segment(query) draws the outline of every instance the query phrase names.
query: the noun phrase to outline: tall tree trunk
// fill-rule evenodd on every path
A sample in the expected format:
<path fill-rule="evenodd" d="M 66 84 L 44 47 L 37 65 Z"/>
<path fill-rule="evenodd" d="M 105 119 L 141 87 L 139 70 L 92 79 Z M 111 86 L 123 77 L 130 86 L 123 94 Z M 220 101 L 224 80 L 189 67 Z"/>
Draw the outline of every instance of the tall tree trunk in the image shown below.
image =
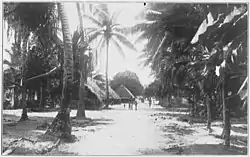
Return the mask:
<path fill-rule="evenodd" d="M 228 92 L 226 88 L 227 86 L 227 80 L 225 79 L 224 80 L 222 87 L 222 94 L 223 110 L 223 131 L 221 136 L 222 136 L 223 139 L 224 137 L 225 145 L 226 147 L 230 147 L 230 131 L 231 127 L 230 120 L 230 110 L 228 104 L 227 104 L 225 99 L 227 96 L 227 92 Z M 225 76 L 224 76 L 224 78 L 227 78 Z"/>
<path fill-rule="evenodd" d="M 106 104 L 105 108 L 108 108 L 109 106 L 109 89 L 108 74 L 108 62 L 109 62 L 108 58 L 109 44 L 109 39 L 106 39 Z"/>
<path fill-rule="evenodd" d="M 191 100 L 192 100 L 191 103 L 191 117 L 193 118 L 195 115 L 195 102 L 196 104 L 195 99 L 195 95 L 193 93 Z"/>
<path fill-rule="evenodd" d="M 39 98 L 40 98 L 39 106 L 40 110 L 43 106 L 43 84 L 40 88 L 40 90 L 39 94 L 40 94 Z"/>
<path fill-rule="evenodd" d="M 46 134 L 48 134 L 67 139 L 71 139 L 71 134 L 70 117 L 70 113 L 69 106 L 71 98 L 72 93 L 73 77 L 72 78 L 73 70 L 73 56 L 72 47 L 71 36 L 70 36 L 68 20 L 66 14 L 64 6 L 64 4 L 60 3 L 57 4 L 58 8 L 58 14 L 60 18 L 62 25 L 63 38 L 64 46 L 64 62 L 63 66 L 64 70 L 63 82 L 63 86 L 60 109 L 57 115 L 48 129 L 47 128 Z"/>
<path fill-rule="evenodd" d="M 85 53 L 83 48 L 81 48 L 80 55 L 80 83 L 79 94 L 79 98 L 77 112 L 77 119 L 84 119 L 86 118 L 85 111 L 85 105 L 84 98 L 86 94 L 85 93 L 85 84 L 87 80 L 86 74 L 84 74 L 84 53 Z M 83 33 L 83 25 L 82 16 L 80 8 L 80 6 L 79 2 L 76 3 L 78 15 L 79 19 L 81 32 L 81 36 L 82 36 L 86 35 Z"/>
<path fill-rule="evenodd" d="M 30 33 L 27 33 L 24 37 L 22 48 L 23 49 L 22 60 L 23 65 L 22 66 L 22 85 L 21 90 L 22 96 L 21 103 L 22 109 L 22 113 L 20 121 L 28 120 L 27 109 L 27 91 L 26 86 L 27 82 L 26 84 L 27 67 L 27 63 L 29 55 L 27 51 L 27 44 L 29 36 Z"/>
<path fill-rule="evenodd" d="M 14 109 L 17 109 L 18 107 L 18 97 L 19 93 L 18 92 L 18 88 L 16 87 L 14 87 L 13 98 L 14 96 Z"/>
<path fill-rule="evenodd" d="M 212 132 L 211 125 L 211 108 L 210 99 L 209 95 L 206 95 L 206 99 L 207 113 L 207 128 L 209 131 L 210 134 Z"/>

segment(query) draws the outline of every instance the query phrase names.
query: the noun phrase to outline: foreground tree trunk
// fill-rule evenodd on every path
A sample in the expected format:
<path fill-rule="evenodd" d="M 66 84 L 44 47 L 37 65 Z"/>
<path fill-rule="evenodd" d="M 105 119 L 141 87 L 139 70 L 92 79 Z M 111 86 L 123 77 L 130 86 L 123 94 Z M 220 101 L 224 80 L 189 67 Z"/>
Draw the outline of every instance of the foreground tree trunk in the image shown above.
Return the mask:
<path fill-rule="evenodd" d="M 16 109 L 18 108 L 18 93 L 19 95 L 17 87 L 14 87 L 13 97 L 14 99 L 14 103 L 13 108 Z"/>
<path fill-rule="evenodd" d="M 210 99 L 209 95 L 206 95 L 206 100 L 207 114 L 207 128 L 209 131 L 210 134 L 212 132 L 211 125 L 211 108 Z"/>
<path fill-rule="evenodd" d="M 109 39 L 106 39 L 106 104 L 105 108 L 108 108 L 109 106 L 109 89 L 108 74 L 108 62 L 109 62 L 108 58 L 109 44 Z"/>
<path fill-rule="evenodd" d="M 86 118 L 85 111 L 84 96 L 85 98 L 85 82 L 87 81 L 87 77 L 83 77 L 87 74 L 84 74 L 84 50 L 81 46 L 80 57 L 80 83 L 79 94 L 79 98 L 77 112 L 77 119 L 84 119 Z M 80 4 L 78 3 L 76 3 L 77 9 L 80 25 L 81 32 L 81 36 L 82 36 L 86 35 L 83 33 L 83 25 L 82 16 L 80 8 Z"/>
<path fill-rule="evenodd" d="M 61 138 L 70 139 L 71 137 L 70 115 L 69 105 L 70 103 L 72 91 L 73 79 L 72 74 L 73 76 L 73 58 L 72 45 L 71 38 L 69 30 L 69 26 L 68 21 L 64 7 L 65 6 L 61 3 L 57 3 L 58 9 L 58 13 L 62 24 L 62 28 L 64 45 L 64 62 L 63 69 L 64 67 L 63 86 L 60 110 L 50 126 L 46 132 L 46 134 L 48 134 L 56 136 Z"/>
<path fill-rule="evenodd" d="M 224 80 L 222 87 L 222 94 L 223 110 L 223 131 L 221 137 L 222 135 L 222 139 L 223 137 L 225 141 L 225 146 L 228 147 L 230 147 L 230 131 L 231 127 L 230 120 L 230 110 L 225 100 L 225 99 L 227 96 L 227 88 L 226 90 L 227 84 L 227 80 Z"/>
<path fill-rule="evenodd" d="M 28 54 L 27 53 L 27 44 L 29 36 L 30 33 L 27 33 L 24 38 L 23 44 L 22 47 L 23 51 L 22 60 L 23 63 L 22 68 L 22 85 L 21 89 L 22 97 L 21 103 L 22 109 L 22 113 L 20 121 L 23 121 L 28 120 L 27 109 L 27 91 L 26 86 L 27 82 L 26 84 L 27 67 Z"/>
<path fill-rule="evenodd" d="M 39 98 L 40 98 L 39 106 L 40 110 L 43 106 L 43 94 L 44 96 L 43 91 L 43 84 L 40 88 L 40 90 L 39 94 L 40 94 Z"/>

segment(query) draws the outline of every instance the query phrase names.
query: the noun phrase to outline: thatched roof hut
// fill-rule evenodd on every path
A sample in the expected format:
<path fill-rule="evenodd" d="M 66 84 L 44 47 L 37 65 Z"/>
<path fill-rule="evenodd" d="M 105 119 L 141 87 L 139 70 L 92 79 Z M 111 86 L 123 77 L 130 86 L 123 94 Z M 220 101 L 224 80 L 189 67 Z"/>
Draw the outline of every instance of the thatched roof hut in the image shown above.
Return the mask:
<path fill-rule="evenodd" d="M 119 95 L 121 99 L 128 99 L 135 98 L 135 96 L 129 91 L 130 90 L 126 88 L 126 87 L 122 85 L 120 86 L 115 90 L 118 95 Z"/>
<path fill-rule="evenodd" d="M 100 108 L 104 106 L 104 103 L 106 99 L 106 88 L 105 83 L 102 82 L 94 79 L 88 78 L 87 80 L 87 84 L 86 82 L 85 85 L 87 88 L 87 90 L 85 100 L 86 101 L 85 103 L 86 109 L 96 109 Z M 120 98 L 118 94 L 110 87 L 109 86 L 109 91 L 110 99 L 116 100 L 120 100 Z"/>
<path fill-rule="evenodd" d="M 109 98 L 112 99 L 116 100 L 120 99 L 120 97 L 109 85 Z M 95 81 L 102 91 L 104 91 L 105 95 L 104 93 L 105 96 L 105 100 L 106 98 L 106 86 L 105 82 L 99 81 L 97 80 Z"/>

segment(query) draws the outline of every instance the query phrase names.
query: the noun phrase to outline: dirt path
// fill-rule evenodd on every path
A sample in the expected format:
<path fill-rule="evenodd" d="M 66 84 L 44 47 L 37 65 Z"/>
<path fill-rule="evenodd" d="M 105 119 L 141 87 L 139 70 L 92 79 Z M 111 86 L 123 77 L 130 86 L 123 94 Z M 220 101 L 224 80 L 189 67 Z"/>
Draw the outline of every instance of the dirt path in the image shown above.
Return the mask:
<path fill-rule="evenodd" d="M 231 143 L 232 147 L 226 150 L 222 144 L 223 140 L 216 137 L 221 134 L 222 130 L 221 122 L 213 122 L 212 125 L 213 132 L 209 134 L 204 123 L 196 123 L 191 125 L 187 122 L 178 119 L 187 113 L 179 110 L 175 111 L 164 109 L 159 106 L 153 106 L 150 109 L 147 104 L 140 103 L 137 111 L 133 110 L 124 109 L 122 105 L 112 106 L 112 110 L 90 111 L 86 111 L 86 115 L 90 119 L 83 121 L 72 120 L 72 135 L 76 136 L 76 141 L 72 143 L 63 143 L 45 155 L 161 155 L 180 154 L 219 155 L 217 154 L 226 155 L 247 155 L 247 138 L 248 140 L 247 124 L 233 124 L 231 132 Z M 3 145 L 7 148 L 9 143 L 14 140 L 23 137 L 33 140 L 39 141 L 32 145 L 29 141 L 22 141 L 13 147 L 19 147 L 11 154 L 15 155 L 40 154 L 35 151 L 54 143 L 52 141 L 45 141 L 39 138 L 45 131 L 47 127 L 38 127 L 45 122 L 50 123 L 58 112 L 46 112 L 42 113 L 32 112 L 28 113 L 30 120 L 25 122 L 18 123 L 10 126 L 7 124 L 19 120 L 22 110 L 4 110 L 4 124 Z M 76 110 L 71 110 L 71 117 L 76 116 Z"/>
<path fill-rule="evenodd" d="M 141 104 L 140 105 L 137 111 L 125 109 L 121 106 L 116 106 L 112 107 L 112 110 L 108 110 L 100 112 L 99 116 L 103 119 L 108 119 L 110 120 L 108 125 L 99 126 L 99 128 L 95 128 L 96 130 L 86 136 L 83 135 L 81 130 L 76 131 L 75 134 L 80 140 L 72 144 L 65 144 L 58 149 L 62 151 L 72 152 L 76 152 L 80 155 L 138 155 L 150 153 L 150 155 L 154 151 L 162 152 L 161 151 L 158 146 L 159 142 L 162 138 L 159 131 L 155 126 L 154 122 L 148 118 L 151 113 L 152 115 L 152 110 L 148 109 L 148 106 Z M 88 129 L 92 129 L 89 126 Z"/>

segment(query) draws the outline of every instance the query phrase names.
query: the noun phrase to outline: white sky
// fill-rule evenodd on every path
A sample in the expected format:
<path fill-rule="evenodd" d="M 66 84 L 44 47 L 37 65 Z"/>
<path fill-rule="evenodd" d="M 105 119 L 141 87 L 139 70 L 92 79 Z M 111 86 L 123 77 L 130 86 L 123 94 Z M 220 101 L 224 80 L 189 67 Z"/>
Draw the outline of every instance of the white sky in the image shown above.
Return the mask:
<path fill-rule="evenodd" d="M 141 60 L 137 58 L 141 53 L 142 52 L 135 52 L 132 50 L 123 46 L 123 49 L 125 53 L 126 59 L 124 60 L 114 47 L 111 45 L 109 49 L 110 49 L 109 54 L 109 76 L 112 77 L 118 72 L 121 72 L 125 70 L 129 70 L 135 72 L 138 76 L 140 80 L 143 85 L 147 84 L 152 81 L 153 78 L 149 76 L 151 70 L 147 67 L 142 67 L 138 65 L 140 64 Z M 135 23 L 135 21 L 134 17 L 142 10 L 144 6 L 142 2 L 140 3 L 109 3 L 108 6 L 110 11 L 113 12 L 123 10 L 118 17 L 118 22 L 123 25 L 130 25 L 134 23 Z M 76 7 L 76 3 L 66 2 L 65 7 L 68 16 L 69 22 L 69 26 L 72 34 L 75 29 L 79 24 L 78 16 Z M 5 28 L 3 33 L 4 37 L 3 45 L 4 49 L 10 49 L 11 45 L 11 44 L 7 42 L 7 37 L 6 30 Z M 102 63 L 100 67 L 101 72 L 104 72 L 105 66 L 105 60 L 104 56 L 101 56 L 101 63 Z M 139 51 L 143 48 L 143 43 L 135 45 Z M 3 59 L 9 59 L 9 58 L 8 54 L 4 53 L 3 54 Z M 136 37 L 128 37 L 129 40 L 133 42 L 135 41 Z M 90 26 L 91 24 L 85 21 L 84 25 Z M 105 51 L 101 52 L 103 55 Z"/>

